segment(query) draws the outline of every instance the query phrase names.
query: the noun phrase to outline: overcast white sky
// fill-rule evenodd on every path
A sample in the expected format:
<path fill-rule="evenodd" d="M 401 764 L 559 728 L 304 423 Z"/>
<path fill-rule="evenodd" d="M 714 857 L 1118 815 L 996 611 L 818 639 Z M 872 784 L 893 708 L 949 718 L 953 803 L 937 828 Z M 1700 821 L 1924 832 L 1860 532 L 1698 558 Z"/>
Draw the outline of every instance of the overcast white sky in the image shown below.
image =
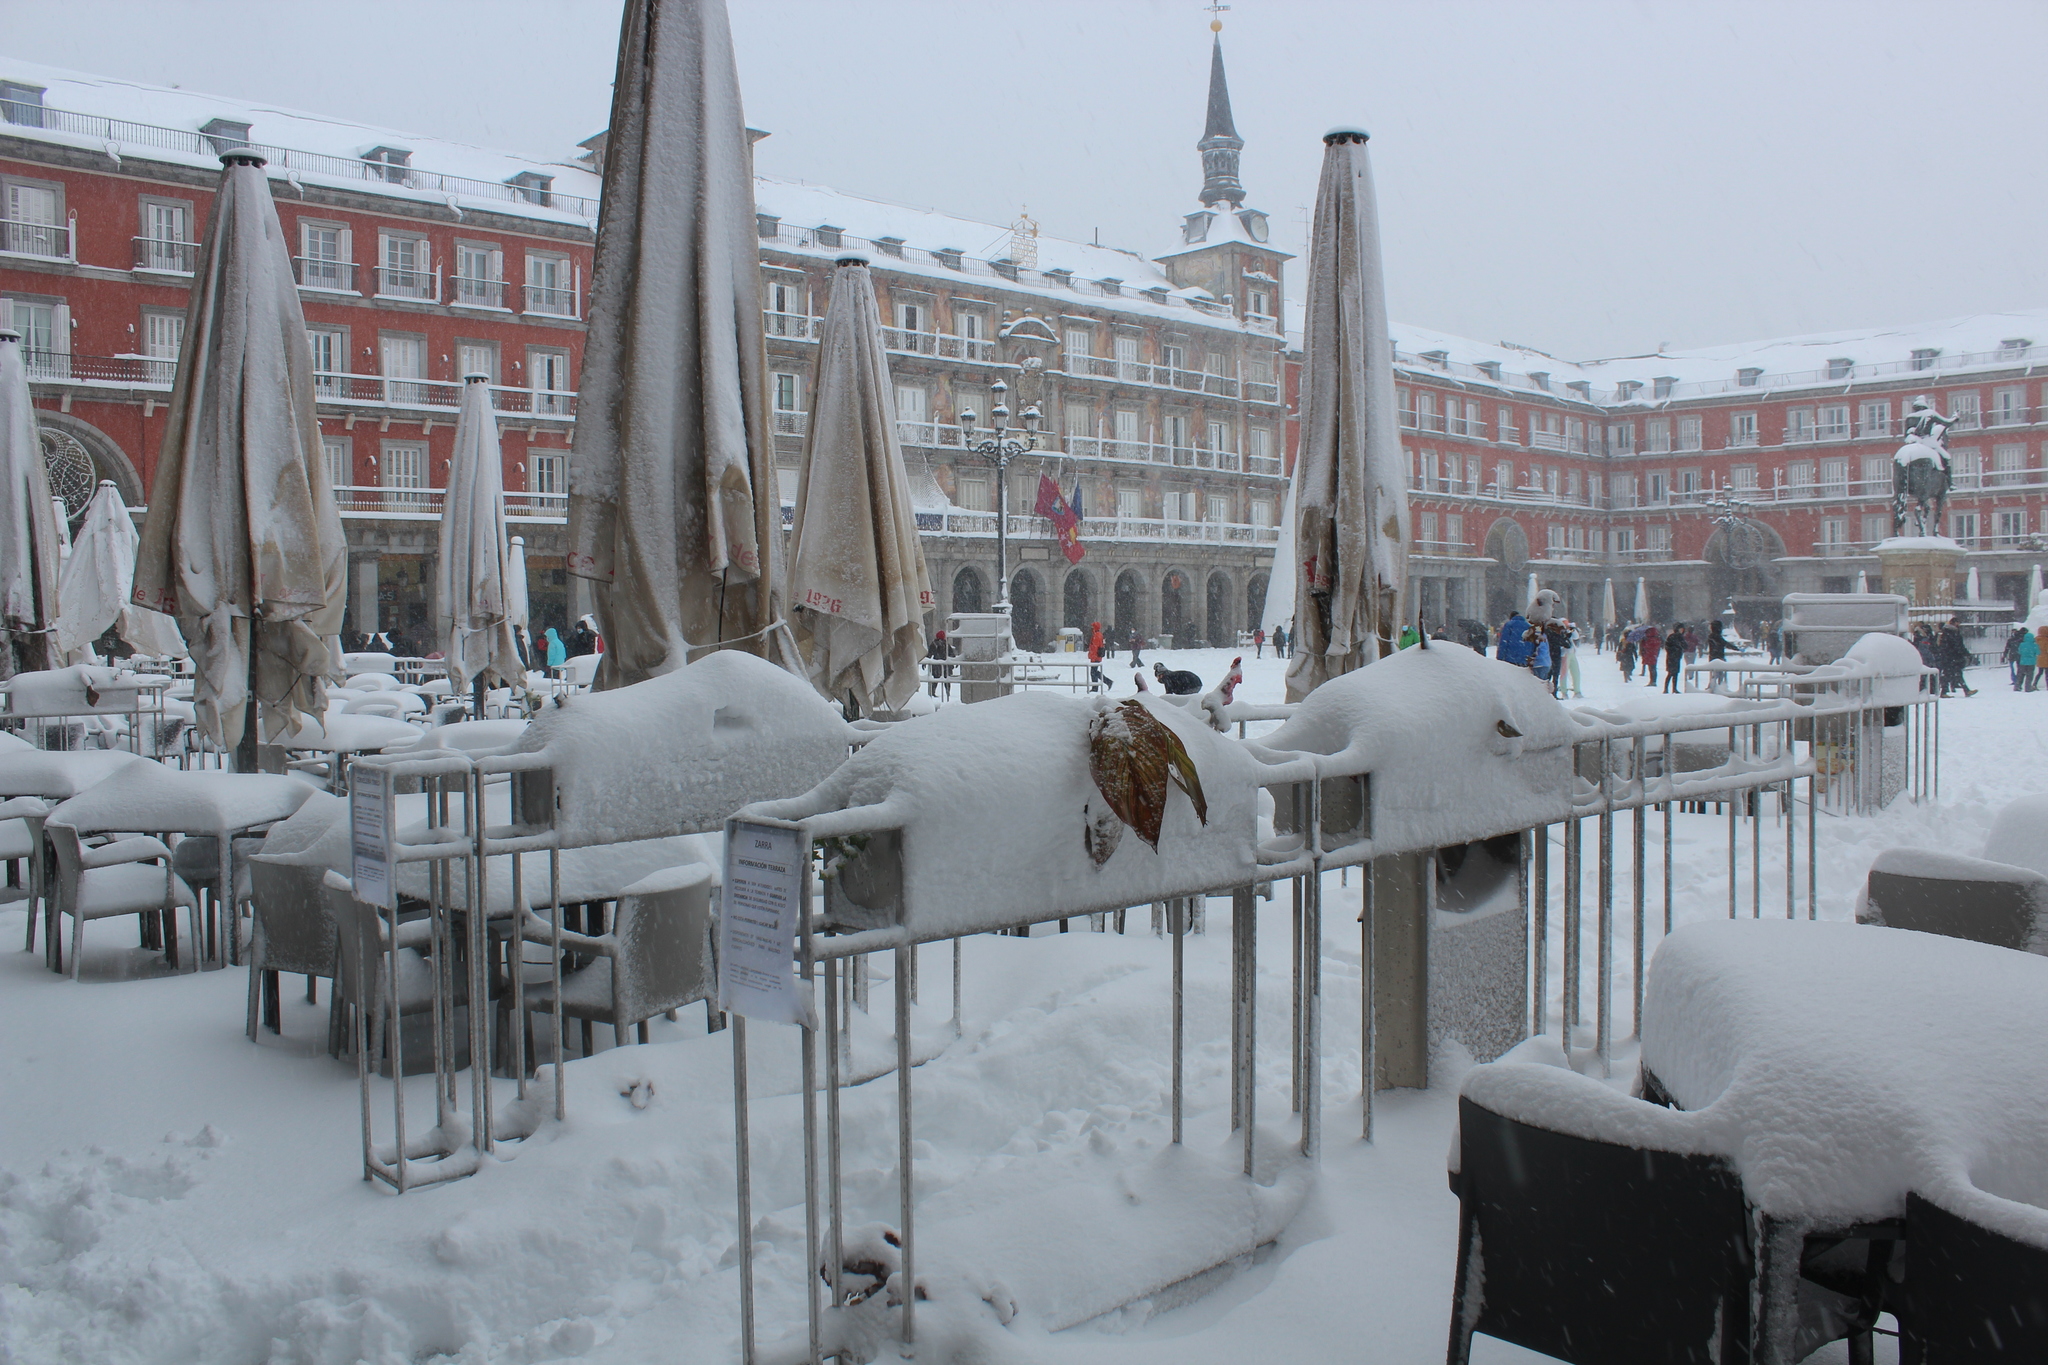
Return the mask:
<path fill-rule="evenodd" d="M 1234 0 L 1223 31 L 1250 203 L 1272 213 L 1282 242 L 1298 250 L 1326 127 L 1355 121 L 1372 130 L 1393 316 L 1487 341 L 1508 340 L 1579 358 L 2048 304 L 2048 122 L 2035 106 L 2048 50 L 2048 3 L 1989 0 L 1728 3 L 1626 0 L 1340 3 L 1335 0 Z M 757 151 L 762 171 L 1006 223 L 1025 204 L 1049 232 L 1157 253 L 1172 245 L 1179 215 L 1193 207 L 1210 37 L 1200 0 L 730 0 L 749 121 L 774 133 Z M 23 59 L 251 98 L 554 158 L 606 122 L 620 0 L 0 0 L 0 48 Z"/>

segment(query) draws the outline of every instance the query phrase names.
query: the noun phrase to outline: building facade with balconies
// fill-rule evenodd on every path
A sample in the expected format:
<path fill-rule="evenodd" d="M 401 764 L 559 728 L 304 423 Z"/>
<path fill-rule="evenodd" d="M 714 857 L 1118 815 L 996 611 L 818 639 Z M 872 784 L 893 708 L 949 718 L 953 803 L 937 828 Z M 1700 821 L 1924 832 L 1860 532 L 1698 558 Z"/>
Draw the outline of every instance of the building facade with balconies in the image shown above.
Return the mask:
<path fill-rule="evenodd" d="M 562 563 L 569 441 L 581 355 L 598 179 L 585 165 L 553 164 L 176 91 L 8 62 L 0 74 L 0 325 L 23 333 L 46 454 L 56 486 L 76 518 L 99 478 L 113 478 L 131 506 L 145 505 L 162 439 L 196 260 L 227 146 L 259 148 L 293 258 L 316 374 L 323 452 L 351 545 L 349 629 L 415 631 L 426 627 L 438 512 L 462 375 L 488 373 L 503 432 L 504 478 L 514 533 L 526 539 L 536 628 L 565 621 L 570 599 Z"/>

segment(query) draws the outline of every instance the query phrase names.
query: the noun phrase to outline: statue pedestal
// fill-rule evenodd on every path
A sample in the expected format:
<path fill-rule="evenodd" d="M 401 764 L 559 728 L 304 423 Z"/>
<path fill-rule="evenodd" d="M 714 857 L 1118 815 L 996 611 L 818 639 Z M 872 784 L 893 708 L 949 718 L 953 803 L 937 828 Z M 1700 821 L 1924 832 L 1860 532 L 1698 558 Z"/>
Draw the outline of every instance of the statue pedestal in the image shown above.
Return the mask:
<path fill-rule="evenodd" d="M 1883 591 L 1905 597 L 1914 606 L 1946 606 L 1956 602 L 1958 574 L 1964 552 L 1956 542 L 1945 537 L 1891 538 L 1876 545 L 1873 549 L 1879 560 Z"/>

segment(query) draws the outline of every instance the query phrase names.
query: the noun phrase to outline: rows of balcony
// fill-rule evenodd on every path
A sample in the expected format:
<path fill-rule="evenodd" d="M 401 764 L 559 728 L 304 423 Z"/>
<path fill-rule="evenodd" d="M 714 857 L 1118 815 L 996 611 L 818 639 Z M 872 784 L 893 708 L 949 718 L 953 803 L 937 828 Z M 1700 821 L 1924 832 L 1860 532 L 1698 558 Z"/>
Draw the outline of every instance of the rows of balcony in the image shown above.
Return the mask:
<path fill-rule="evenodd" d="M 1065 456 L 1138 465 L 1159 466 L 1279 477 L 1283 471 L 1281 460 L 1272 457 L 1243 455 L 1234 451 L 1215 449 L 1207 446 L 1072 435 L 1062 437 L 1048 434 L 1043 438 L 1048 444 L 1037 453 L 1047 457 Z M 962 450 L 969 445 L 958 425 L 942 422 L 897 421 L 898 439 L 903 446 L 943 450 Z M 776 412 L 776 431 L 788 434 L 801 434 L 806 415 L 795 412 Z"/>
<path fill-rule="evenodd" d="M 581 319 L 583 299 L 580 277 L 569 286 L 530 284 L 515 286 L 506 280 L 466 276 L 441 270 L 380 266 L 359 267 L 352 262 L 323 258 L 294 257 L 294 271 L 300 288 L 308 292 L 359 295 L 367 283 L 375 299 L 440 304 L 469 309 L 511 312 L 507 299 L 517 297 L 525 314 L 567 319 Z"/>
<path fill-rule="evenodd" d="M 1111 518 L 1084 518 L 1077 531 L 1082 542 L 1121 542 L 1277 546 L 1280 528 L 1246 523 L 1119 517 Z M 995 537 L 998 517 L 994 512 L 949 509 L 915 513 L 920 532 L 971 537 Z M 1008 519 L 1008 535 L 1013 538 L 1050 539 L 1044 518 L 1012 513 Z"/>
<path fill-rule="evenodd" d="M 1280 386 L 1275 382 L 1065 351 L 1061 353 L 1062 372 L 1070 378 L 1101 379 L 1119 383 L 1270 404 L 1280 403 Z M 987 338 L 885 326 L 882 331 L 886 349 L 895 354 L 993 364 L 998 359 L 997 342 Z M 771 338 L 805 341 L 817 341 L 822 318 L 764 309 L 764 331 Z"/>
<path fill-rule="evenodd" d="M 445 488 L 372 485 L 342 485 L 332 488 L 338 510 L 344 518 L 394 520 L 437 520 L 442 516 Z M 504 495 L 507 520 L 516 522 L 559 523 L 566 522 L 567 494 L 507 490 Z"/>
<path fill-rule="evenodd" d="M 94 356 L 30 349 L 24 353 L 30 381 L 82 386 L 169 392 L 176 376 L 176 358 L 139 355 Z M 315 396 L 320 404 L 430 410 L 452 414 L 459 408 L 463 382 L 398 376 L 391 377 L 317 370 L 313 375 Z M 569 390 L 536 389 L 494 384 L 487 386 L 493 408 L 502 414 L 545 419 L 574 418 L 578 394 Z"/>

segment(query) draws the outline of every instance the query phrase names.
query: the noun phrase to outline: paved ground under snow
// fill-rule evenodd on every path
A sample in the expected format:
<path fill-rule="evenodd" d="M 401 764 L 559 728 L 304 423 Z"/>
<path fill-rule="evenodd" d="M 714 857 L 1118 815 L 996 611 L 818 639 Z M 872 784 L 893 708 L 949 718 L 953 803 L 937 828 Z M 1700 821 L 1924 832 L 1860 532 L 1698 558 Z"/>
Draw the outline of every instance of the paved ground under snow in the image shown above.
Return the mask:
<path fill-rule="evenodd" d="M 655 1046 L 608 1049 L 568 1067 L 571 1117 L 468 1181 L 396 1198 L 359 1180 L 355 1069 L 324 1056 L 325 1006 L 290 1005 L 283 1038 L 243 1039 L 243 973 L 168 976 L 132 947 L 126 922 L 90 925 L 84 982 L 58 980 L 20 949 L 23 915 L 0 909 L 0 1096 L 0 1358 L 17 1361 L 717 1361 L 736 1359 L 729 1034 L 705 1036 L 701 1009 L 655 1029 Z M 1443 1182 L 1456 1082 L 1382 1096 L 1378 1142 L 1359 1142 L 1356 887 L 1331 881 L 1327 942 L 1326 1154 L 1318 1180 L 1273 1253 L 1192 1304 L 1157 1313 L 1146 1303 L 1067 1331 L 1045 1329 L 1053 1305 L 1081 1303 L 1122 1275 L 1135 1283 L 1202 1232 L 1175 1191 L 1211 1188 L 1227 1160 L 1228 902 L 1212 903 L 1208 935 L 1189 940 L 1188 1151 L 1167 1152 L 1167 946 L 1133 915 L 1130 934 L 970 940 L 963 1038 L 946 1027 L 946 948 L 924 949 L 916 1085 L 922 1220 L 934 1233 L 919 1268 L 934 1285 L 919 1360 L 1143 1365 L 1275 1359 L 1425 1361 L 1442 1358 L 1449 1304 L 1456 1207 Z M 1979 670 L 1980 696 L 1943 705 L 1942 802 L 1821 824 L 1821 916 L 1842 919 L 1875 851 L 1908 842 L 1974 854 L 2004 800 L 2048 789 L 2048 693 L 2013 695 L 2001 673 Z M 763 1337 L 801 1325 L 802 1270 L 789 1239 L 801 1225 L 794 1036 L 766 1026 L 753 1031 Z M 1286 1182 L 1285 892 L 1261 910 L 1260 1113 L 1272 1152 L 1264 1179 Z M 847 1185 L 855 1222 L 893 1218 L 893 1076 L 847 1092 Z M 1680 919 L 1725 914 L 1725 824 L 1681 816 L 1675 855 Z M 883 981 L 855 1040 L 858 1062 L 883 1058 L 890 986 Z M 1622 695 L 1610 656 L 1581 655 L 1589 702 Z M 1155 1225 L 1162 1235 L 1095 1269 L 1102 1239 Z M 1229 655 L 1197 650 L 1156 656 L 1214 682 Z M 1249 696 L 1278 700 L 1281 664 L 1247 660 Z M 653 1103 L 637 1110 L 621 1096 L 636 1080 L 653 1082 Z M 1007 1328 L 983 1299 L 1019 1298 Z M 1535 1359 L 1482 1341 L 1482 1361 Z M 1632 1044 L 1617 1052 L 1617 1085 L 1633 1070 Z M 1777 865 L 1766 834 L 1766 914 Z"/>

